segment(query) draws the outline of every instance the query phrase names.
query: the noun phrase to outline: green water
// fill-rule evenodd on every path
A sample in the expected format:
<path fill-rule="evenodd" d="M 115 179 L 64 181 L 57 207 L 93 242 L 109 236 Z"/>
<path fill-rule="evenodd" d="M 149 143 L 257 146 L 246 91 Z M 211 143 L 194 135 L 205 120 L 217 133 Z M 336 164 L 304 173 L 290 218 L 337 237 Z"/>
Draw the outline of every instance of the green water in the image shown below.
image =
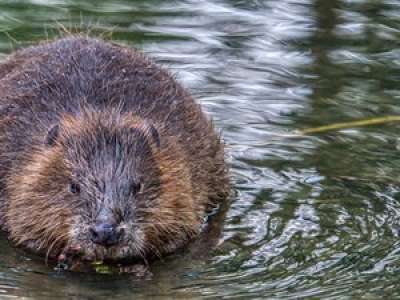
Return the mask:
<path fill-rule="evenodd" d="M 218 127 L 222 129 L 229 148 L 229 161 L 236 194 L 224 220 L 218 221 L 213 235 L 219 236 L 218 248 L 204 255 L 181 255 L 158 262 L 152 268 L 153 278 L 140 281 L 130 276 L 57 273 L 41 259 L 29 256 L 23 251 L 12 248 L 3 237 L 0 244 L 0 299 L 49 299 L 269 299 L 355 299 L 400 298 L 400 124 L 396 123 L 334 131 L 308 136 L 292 136 L 294 130 L 342 122 L 400 114 L 400 0 L 260 0 L 124 1 L 32 0 L 32 1 L 0 1 L 0 52 L 5 55 L 15 49 L 58 34 L 62 26 L 92 32 L 143 50 L 157 61 L 169 67 L 215 120 Z"/>

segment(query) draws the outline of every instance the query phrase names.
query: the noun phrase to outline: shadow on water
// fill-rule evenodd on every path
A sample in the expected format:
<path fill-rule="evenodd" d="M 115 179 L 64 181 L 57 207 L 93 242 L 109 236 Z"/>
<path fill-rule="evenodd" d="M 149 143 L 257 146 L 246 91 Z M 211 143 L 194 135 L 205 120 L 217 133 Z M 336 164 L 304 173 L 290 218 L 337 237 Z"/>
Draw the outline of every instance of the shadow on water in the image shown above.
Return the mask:
<path fill-rule="evenodd" d="M 400 115 L 398 83 L 399 79 L 400 3 L 388 0 L 330 0 L 241 1 L 237 0 L 203 1 L 96 1 L 32 0 L 0 3 L 0 51 L 4 56 L 12 50 L 58 34 L 59 23 L 67 27 L 90 28 L 93 32 L 141 49 L 172 70 L 222 129 L 229 148 L 228 156 L 236 194 L 224 218 L 216 219 L 209 232 L 186 252 L 156 263 L 152 268 L 153 276 L 151 280 L 138 280 L 129 276 L 58 273 L 38 259 L 27 256 L 23 251 L 12 248 L 4 239 L 0 246 L 0 298 L 53 299 L 57 298 L 80 299 L 144 299 L 256 298 L 294 299 L 311 297 L 329 299 L 399 297 L 400 247 L 398 240 L 400 227 L 399 176 L 399 125 L 393 123 L 377 126 L 349 129 L 310 136 L 292 136 L 294 130 L 335 123 L 389 115 Z"/>

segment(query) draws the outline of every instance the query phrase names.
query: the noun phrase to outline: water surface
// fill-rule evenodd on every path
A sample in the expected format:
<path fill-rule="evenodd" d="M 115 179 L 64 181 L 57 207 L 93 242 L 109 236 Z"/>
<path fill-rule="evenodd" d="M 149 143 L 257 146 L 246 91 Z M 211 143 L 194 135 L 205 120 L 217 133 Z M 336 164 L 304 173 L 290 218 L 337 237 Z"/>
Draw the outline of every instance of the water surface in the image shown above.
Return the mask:
<path fill-rule="evenodd" d="M 225 218 L 217 226 L 220 231 L 218 247 L 206 256 L 189 257 L 182 255 L 156 263 L 152 268 L 153 278 L 149 280 L 138 280 L 129 276 L 58 273 L 41 260 L 11 247 L 3 238 L 0 244 L 0 298 L 49 299 L 209 299 L 297 299 L 301 298 L 346 299 L 400 298 L 400 186 L 399 182 L 400 154 L 399 124 L 394 123 L 302 136 L 292 134 L 297 130 L 335 123 L 400 114 L 400 2 L 393 0 L 274 0 L 256 1 L 223 0 L 163 1 L 150 0 L 135 1 L 21 0 L 0 2 L 0 52 L 5 55 L 16 49 L 59 34 L 60 27 L 90 30 L 94 33 L 140 49 L 171 69 L 213 118 L 223 133 L 229 149 L 228 158 L 234 183 L 235 195 Z"/>

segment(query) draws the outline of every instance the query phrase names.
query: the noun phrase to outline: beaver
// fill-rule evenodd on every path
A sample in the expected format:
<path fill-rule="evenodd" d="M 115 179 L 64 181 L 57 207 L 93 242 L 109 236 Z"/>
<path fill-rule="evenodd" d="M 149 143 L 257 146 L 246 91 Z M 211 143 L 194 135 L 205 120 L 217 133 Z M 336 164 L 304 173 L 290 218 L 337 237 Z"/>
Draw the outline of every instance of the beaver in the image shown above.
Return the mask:
<path fill-rule="evenodd" d="M 200 232 L 207 212 L 229 196 L 229 184 L 227 167 L 224 161 L 224 144 L 211 119 L 206 116 L 200 106 L 169 72 L 135 49 L 88 36 L 67 36 L 16 51 L 0 64 L 0 225 L 14 243 L 37 253 L 56 258 L 74 250 L 79 251 L 82 259 L 118 261 L 126 259 L 159 257 L 182 248 Z"/>

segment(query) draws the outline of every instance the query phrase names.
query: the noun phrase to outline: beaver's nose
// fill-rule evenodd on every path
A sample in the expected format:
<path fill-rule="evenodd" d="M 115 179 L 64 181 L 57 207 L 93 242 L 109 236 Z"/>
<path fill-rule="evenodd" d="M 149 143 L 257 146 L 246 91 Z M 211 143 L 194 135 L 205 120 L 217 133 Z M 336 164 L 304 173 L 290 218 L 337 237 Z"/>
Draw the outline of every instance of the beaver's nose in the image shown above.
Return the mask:
<path fill-rule="evenodd" d="M 123 233 L 123 229 L 111 224 L 104 223 L 100 223 L 95 225 L 90 228 L 90 237 L 92 242 L 97 244 L 100 245 L 107 247 L 115 245 L 119 242 Z"/>

